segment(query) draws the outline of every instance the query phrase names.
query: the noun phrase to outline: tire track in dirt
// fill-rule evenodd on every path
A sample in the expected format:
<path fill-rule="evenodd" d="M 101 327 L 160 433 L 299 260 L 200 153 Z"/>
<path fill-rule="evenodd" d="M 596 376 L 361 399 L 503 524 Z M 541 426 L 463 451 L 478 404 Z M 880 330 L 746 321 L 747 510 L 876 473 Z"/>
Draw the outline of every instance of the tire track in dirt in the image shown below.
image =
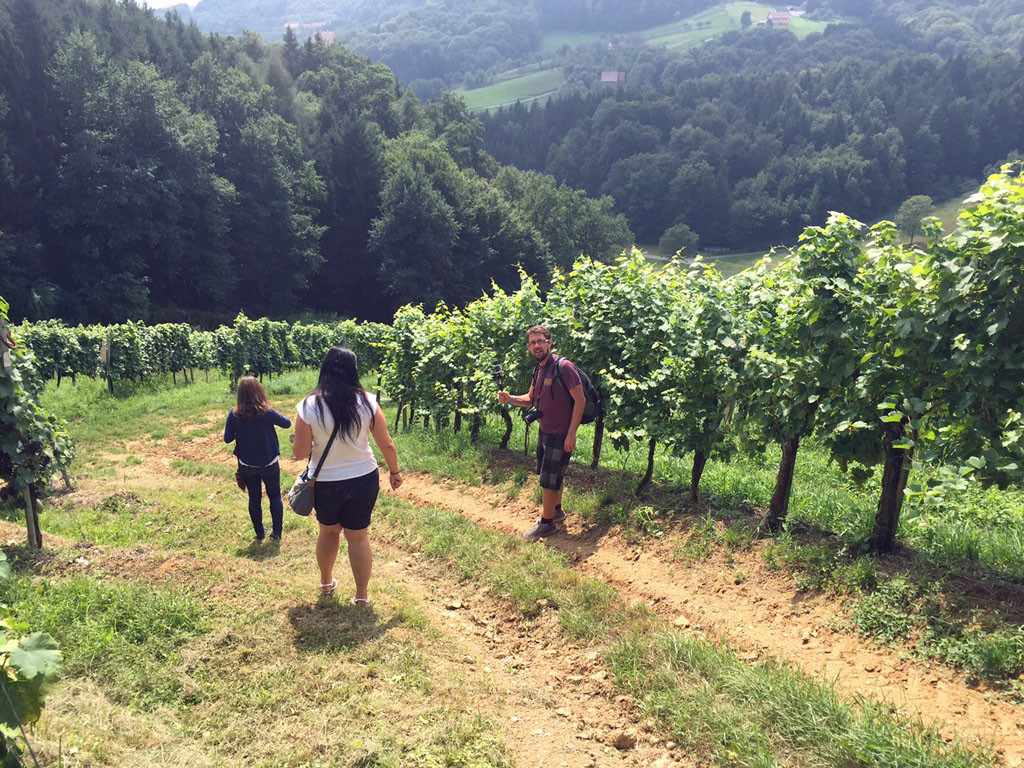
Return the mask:
<path fill-rule="evenodd" d="M 991 742 L 1009 768 L 1024 766 L 1024 709 L 967 685 L 962 675 L 942 665 L 901 658 L 897 650 L 871 645 L 846 632 L 830 629 L 845 618 L 833 598 L 800 593 L 789 576 L 765 567 L 757 542 L 750 551 L 736 553 L 727 565 L 720 554 L 686 567 L 673 560 L 671 543 L 645 539 L 642 549 L 628 546 L 613 532 L 585 524 L 570 513 L 566 530 L 544 541 L 569 556 L 576 570 L 603 581 L 618 590 L 624 599 L 648 602 L 664 618 L 681 628 L 690 628 L 728 640 L 744 660 L 753 661 L 764 655 L 785 658 L 812 677 L 834 681 L 839 691 L 848 696 L 860 695 L 886 703 L 937 727 L 947 739 L 959 734 L 969 746 Z M 428 475 L 409 475 L 398 494 L 412 503 L 449 509 L 488 527 L 515 535 L 528 528 L 538 516 L 538 505 L 481 488 L 435 483 Z M 743 580 L 733 577 L 737 568 L 746 575 Z"/>
<path fill-rule="evenodd" d="M 455 644 L 465 664 L 502 692 L 492 714 L 499 721 L 519 767 L 532 768 L 537 765 L 576 768 L 612 768 L 616 766 L 659 768 L 702 766 L 674 745 L 659 739 L 651 722 L 640 720 L 631 698 L 616 694 L 596 652 L 566 643 L 555 612 L 546 611 L 528 625 L 509 607 L 499 604 L 482 588 L 469 592 L 467 586 L 454 583 L 436 563 L 420 560 L 417 554 L 407 554 L 380 567 L 406 575 L 402 585 L 428 607 L 433 622 L 449 636 L 442 641 Z"/>

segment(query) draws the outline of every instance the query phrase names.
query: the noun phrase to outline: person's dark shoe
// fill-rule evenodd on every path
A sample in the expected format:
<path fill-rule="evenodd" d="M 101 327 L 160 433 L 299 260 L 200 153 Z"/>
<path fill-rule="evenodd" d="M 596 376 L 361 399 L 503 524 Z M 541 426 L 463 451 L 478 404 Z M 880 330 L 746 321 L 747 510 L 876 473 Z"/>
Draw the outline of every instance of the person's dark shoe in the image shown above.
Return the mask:
<path fill-rule="evenodd" d="M 553 520 L 555 524 L 562 523 L 566 520 L 566 514 L 564 510 L 560 508 L 556 508 Z"/>
<path fill-rule="evenodd" d="M 535 526 L 523 534 L 523 537 L 528 540 L 535 540 L 549 536 L 557 532 L 557 525 L 552 521 L 548 521 L 542 518 L 535 525 Z"/>
<path fill-rule="evenodd" d="M 281 539 L 281 534 L 279 533 L 272 533 L 270 536 L 270 540 L 279 542 Z"/>

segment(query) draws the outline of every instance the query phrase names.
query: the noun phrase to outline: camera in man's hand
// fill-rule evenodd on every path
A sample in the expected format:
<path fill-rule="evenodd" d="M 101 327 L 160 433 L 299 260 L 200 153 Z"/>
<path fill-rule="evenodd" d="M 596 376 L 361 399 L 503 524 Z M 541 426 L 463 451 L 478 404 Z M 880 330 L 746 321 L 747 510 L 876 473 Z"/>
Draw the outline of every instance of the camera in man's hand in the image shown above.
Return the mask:
<path fill-rule="evenodd" d="M 543 412 L 536 407 L 532 407 L 523 413 L 523 418 L 527 425 L 531 424 L 543 417 Z"/>
<path fill-rule="evenodd" d="M 500 388 L 502 385 L 502 368 L 500 364 L 495 364 L 492 368 L 492 378 L 496 385 Z"/>

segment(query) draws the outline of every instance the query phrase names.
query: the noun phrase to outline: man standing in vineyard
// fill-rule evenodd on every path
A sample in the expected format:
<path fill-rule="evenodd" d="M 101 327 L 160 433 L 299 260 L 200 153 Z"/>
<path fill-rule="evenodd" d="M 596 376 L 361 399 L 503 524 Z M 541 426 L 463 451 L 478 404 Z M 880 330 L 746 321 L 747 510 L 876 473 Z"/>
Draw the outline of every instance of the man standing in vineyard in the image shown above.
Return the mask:
<path fill-rule="evenodd" d="M 557 531 L 557 523 L 565 520 L 565 514 L 561 506 L 564 476 L 571 454 L 576 449 L 576 433 L 583 417 L 586 399 L 581 377 L 575 365 L 568 360 L 551 354 L 552 340 L 550 332 L 543 326 L 537 324 L 527 332 L 527 346 L 536 363 L 529 393 L 515 397 L 506 391 L 497 392 L 500 403 L 533 409 L 527 417 L 529 422 L 539 416 L 540 426 L 537 449 L 538 471 L 543 492 L 543 507 L 542 516 L 535 526 L 524 534 L 525 539 L 534 540 L 548 536 Z"/>

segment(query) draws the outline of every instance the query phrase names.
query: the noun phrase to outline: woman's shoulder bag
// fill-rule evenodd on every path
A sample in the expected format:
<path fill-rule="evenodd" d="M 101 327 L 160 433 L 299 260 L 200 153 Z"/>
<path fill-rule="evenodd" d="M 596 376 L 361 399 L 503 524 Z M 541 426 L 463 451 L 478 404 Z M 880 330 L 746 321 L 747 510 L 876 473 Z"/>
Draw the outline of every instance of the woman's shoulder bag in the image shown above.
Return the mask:
<path fill-rule="evenodd" d="M 309 464 L 296 479 L 288 494 L 289 505 L 294 512 L 301 516 L 308 516 L 313 508 L 315 482 L 339 429 L 339 423 L 335 420 L 335 426 L 318 462 L 316 469 L 310 477 L 309 472 Z"/>

